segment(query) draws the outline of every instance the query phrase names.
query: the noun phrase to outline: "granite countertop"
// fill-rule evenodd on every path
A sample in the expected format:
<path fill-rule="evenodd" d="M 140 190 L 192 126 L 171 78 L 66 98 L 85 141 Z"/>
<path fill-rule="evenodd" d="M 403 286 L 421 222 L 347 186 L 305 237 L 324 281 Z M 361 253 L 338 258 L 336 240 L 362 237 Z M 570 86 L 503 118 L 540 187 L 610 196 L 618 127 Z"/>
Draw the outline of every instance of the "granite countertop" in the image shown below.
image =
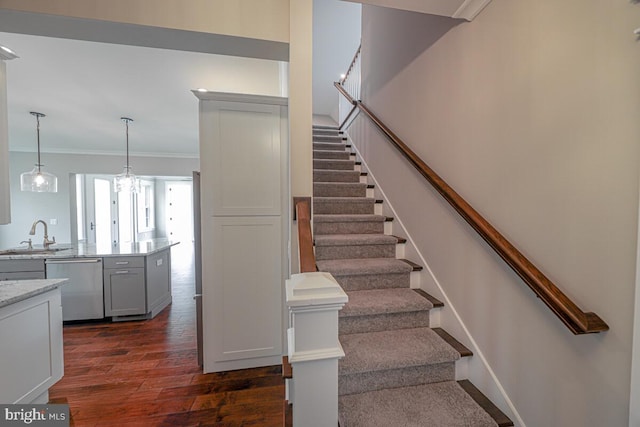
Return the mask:
<path fill-rule="evenodd" d="M 56 288 L 63 284 L 68 279 L 36 279 L 32 280 L 22 280 L 0 281 L 0 308 L 13 304 Z"/>
<path fill-rule="evenodd" d="M 178 244 L 179 242 L 166 239 L 153 239 L 140 242 L 115 245 L 100 245 L 80 243 L 74 245 L 68 244 L 60 244 L 51 246 L 51 251 L 43 251 L 42 247 L 34 246 L 35 253 L 11 253 L 3 254 L 0 249 L 0 260 L 25 259 L 77 258 L 98 257 L 123 256 L 146 256 L 166 249 Z M 27 250 L 23 247 L 18 250 Z"/>

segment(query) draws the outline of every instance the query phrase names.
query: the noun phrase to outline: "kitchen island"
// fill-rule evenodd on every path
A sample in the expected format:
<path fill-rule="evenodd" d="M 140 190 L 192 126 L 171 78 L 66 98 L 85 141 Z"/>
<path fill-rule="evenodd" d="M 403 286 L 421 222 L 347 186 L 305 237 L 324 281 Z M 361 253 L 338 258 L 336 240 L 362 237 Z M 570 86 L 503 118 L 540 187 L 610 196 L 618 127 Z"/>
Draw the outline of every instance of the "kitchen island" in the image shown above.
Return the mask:
<path fill-rule="evenodd" d="M 114 321 L 150 319 L 171 303 L 171 262 L 170 247 L 179 243 L 165 239 L 155 239 L 147 241 L 116 245 L 92 245 L 83 243 L 74 245 L 57 245 L 46 250 L 42 248 L 35 248 L 31 250 L 24 248 L 0 251 L 0 279 L 70 278 L 69 284 L 62 289 L 63 321 L 110 318 Z"/>
<path fill-rule="evenodd" d="M 63 350 L 61 293 L 60 286 L 64 284 L 65 279 L 45 279 L 38 280 L 0 281 L 0 347 L 0 403 L 9 404 L 48 403 L 48 389 L 63 377 Z"/>

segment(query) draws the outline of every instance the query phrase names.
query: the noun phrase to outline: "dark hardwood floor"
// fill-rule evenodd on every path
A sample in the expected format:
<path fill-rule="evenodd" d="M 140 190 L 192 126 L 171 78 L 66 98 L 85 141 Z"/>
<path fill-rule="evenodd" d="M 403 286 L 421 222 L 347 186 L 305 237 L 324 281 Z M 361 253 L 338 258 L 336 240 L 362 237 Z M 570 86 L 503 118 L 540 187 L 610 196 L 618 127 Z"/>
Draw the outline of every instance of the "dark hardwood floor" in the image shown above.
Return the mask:
<path fill-rule="evenodd" d="M 155 318 L 148 321 L 70 325 L 64 327 L 65 376 L 50 391 L 51 402 L 67 402 L 70 406 L 72 425 L 77 427 L 110 426 L 128 427 L 139 426 L 283 426 L 284 383 L 279 366 L 243 370 L 212 374 L 202 374 L 197 362 L 195 328 L 195 305 L 193 299 L 193 258 L 190 246 L 179 245 L 172 250 L 172 283 L 173 303 Z"/>

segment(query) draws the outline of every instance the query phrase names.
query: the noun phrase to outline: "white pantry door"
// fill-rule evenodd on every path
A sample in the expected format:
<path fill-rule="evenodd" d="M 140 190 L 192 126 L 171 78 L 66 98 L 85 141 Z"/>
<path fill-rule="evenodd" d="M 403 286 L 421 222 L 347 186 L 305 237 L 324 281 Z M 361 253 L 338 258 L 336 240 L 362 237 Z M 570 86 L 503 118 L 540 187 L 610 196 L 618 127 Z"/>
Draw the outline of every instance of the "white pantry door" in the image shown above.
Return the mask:
<path fill-rule="evenodd" d="M 213 372 L 280 364 L 283 350 L 283 321 L 284 275 L 287 269 L 288 191 L 288 155 L 286 98 L 206 93 L 197 95 L 200 99 L 200 122 L 201 212 L 204 372 Z"/>

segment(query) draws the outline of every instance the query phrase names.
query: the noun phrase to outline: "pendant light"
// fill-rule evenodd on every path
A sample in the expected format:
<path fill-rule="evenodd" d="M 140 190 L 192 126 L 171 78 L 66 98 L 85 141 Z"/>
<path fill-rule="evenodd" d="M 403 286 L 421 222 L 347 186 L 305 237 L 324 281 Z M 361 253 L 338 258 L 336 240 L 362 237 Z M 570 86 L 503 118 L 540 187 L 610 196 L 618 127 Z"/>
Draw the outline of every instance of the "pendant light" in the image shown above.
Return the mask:
<path fill-rule="evenodd" d="M 22 173 L 20 177 L 21 187 L 21 191 L 44 192 L 57 192 L 57 178 L 55 175 L 42 171 L 42 167 L 40 155 L 40 118 L 45 116 L 45 114 L 37 112 L 30 112 L 30 114 L 36 117 L 37 125 L 37 163 L 32 171 Z"/>
<path fill-rule="evenodd" d="M 139 181 L 133 173 L 131 173 L 131 168 L 129 164 L 129 122 L 133 122 L 133 119 L 126 117 L 121 117 L 121 120 L 125 122 L 126 130 L 126 165 L 123 170 L 123 172 L 114 178 L 114 186 L 116 192 L 124 192 L 135 193 L 140 190 L 140 185 Z"/>

